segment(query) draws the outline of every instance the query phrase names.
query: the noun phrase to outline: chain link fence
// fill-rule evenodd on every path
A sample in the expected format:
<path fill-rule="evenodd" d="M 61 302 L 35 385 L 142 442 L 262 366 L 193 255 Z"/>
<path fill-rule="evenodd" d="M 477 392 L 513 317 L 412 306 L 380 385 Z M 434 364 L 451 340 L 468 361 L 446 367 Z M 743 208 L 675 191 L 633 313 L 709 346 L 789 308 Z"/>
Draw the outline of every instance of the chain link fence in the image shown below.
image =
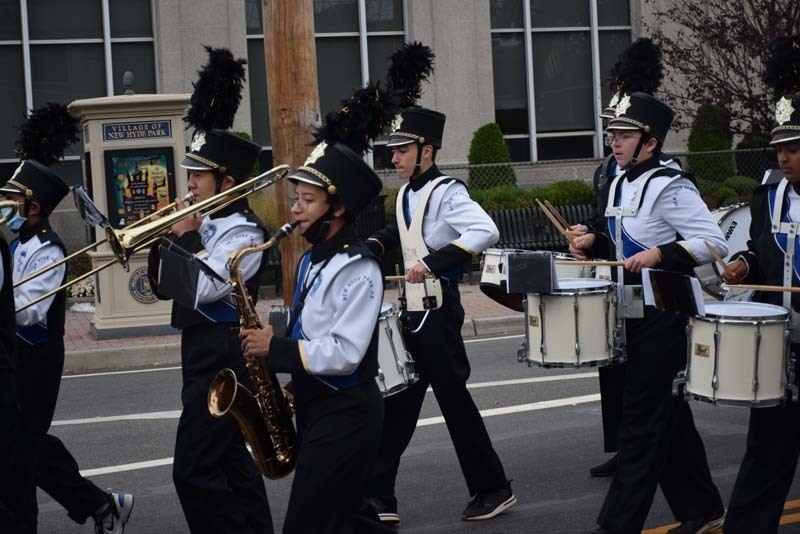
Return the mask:
<path fill-rule="evenodd" d="M 535 203 L 535 198 L 546 199 L 556 205 L 580 205 L 594 202 L 592 179 L 595 169 L 603 162 L 597 158 L 553 161 L 472 165 L 439 165 L 443 173 L 460 179 L 469 185 L 471 195 L 488 210 L 532 207 Z M 694 176 L 701 195 L 710 209 L 749 200 L 754 190 L 761 182 L 766 172 L 777 167 L 776 156 L 773 148 L 701 152 L 689 152 L 671 153 L 667 155 L 679 162 L 685 172 Z M 377 171 L 384 182 L 387 215 L 393 214 L 396 193 L 403 181 L 397 178 L 392 169 Z"/>

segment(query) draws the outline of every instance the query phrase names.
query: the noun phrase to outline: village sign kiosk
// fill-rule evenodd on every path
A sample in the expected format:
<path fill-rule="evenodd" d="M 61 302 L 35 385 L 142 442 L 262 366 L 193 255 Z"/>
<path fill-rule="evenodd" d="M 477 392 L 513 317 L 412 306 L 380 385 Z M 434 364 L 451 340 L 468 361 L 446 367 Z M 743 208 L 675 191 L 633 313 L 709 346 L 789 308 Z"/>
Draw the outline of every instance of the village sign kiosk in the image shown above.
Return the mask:
<path fill-rule="evenodd" d="M 154 212 L 187 193 L 187 181 L 174 164 L 183 160 L 186 149 L 185 129 L 182 118 L 191 96 L 187 94 L 138 94 L 76 100 L 69 105 L 69 111 L 80 118 L 85 151 L 82 160 L 87 189 L 95 204 L 108 218 L 111 228 L 120 229 Z M 159 301 L 150 287 L 147 275 L 147 249 L 132 254 L 127 270 L 118 264 L 97 273 L 95 283 L 95 312 L 90 330 L 96 339 L 163 334 L 175 332 L 170 326 L 171 301 Z M 94 268 L 115 258 L 107 243 L 89 253 Z"/>

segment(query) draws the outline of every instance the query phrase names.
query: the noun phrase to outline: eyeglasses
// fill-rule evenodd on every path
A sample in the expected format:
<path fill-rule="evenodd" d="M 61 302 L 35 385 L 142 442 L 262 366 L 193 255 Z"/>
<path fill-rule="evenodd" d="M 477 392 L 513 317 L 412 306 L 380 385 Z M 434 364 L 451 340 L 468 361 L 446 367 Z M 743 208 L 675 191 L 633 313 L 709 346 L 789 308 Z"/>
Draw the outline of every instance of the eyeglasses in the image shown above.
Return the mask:
<path fill-rule="evenodd" d="M 318 200 L 301 198 L 297 196 L 293 196 L 288 198 L 290 208 L 293 208 L 296 203 L 301 211 L 307 211 L 310 206 L 318 202 Z"/>
<path fill-rule="evenodd" d="M 606 146 L 610 146 L 617 142 L 621 144 L 631 140 L 638 139 L 642 136 L 640 134 L 632 133 L 626 133 L 618 134 L 608 133 L 605 138 L 605 142 Z"/>

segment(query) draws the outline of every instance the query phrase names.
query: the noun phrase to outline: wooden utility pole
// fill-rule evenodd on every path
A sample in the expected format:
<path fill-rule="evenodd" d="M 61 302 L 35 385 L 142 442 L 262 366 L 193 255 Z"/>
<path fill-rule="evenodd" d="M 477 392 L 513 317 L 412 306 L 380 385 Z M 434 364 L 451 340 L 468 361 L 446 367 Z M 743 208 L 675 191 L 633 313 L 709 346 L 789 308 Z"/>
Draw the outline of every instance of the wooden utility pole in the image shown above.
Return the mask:
<path fill-rule="evenodd" d="M 264 44 L 269 100 L 270 128 L 274 164 L 290 164 L 293 170 L 302 165 L 309 154 L 312 128 L 320 124 L 320 112 L 314 27 L 313 0 L 262 0 Z M 294 234 L 281 243 L 282 271 L 284 303 L 290 303 L 293 296 L 295 267 L 307 244 L 299 234 Z M 275 191 L 280 221 L 291 221 L 290 209 L 287 199 L 292 188 L 284 179 L 275 186 Z"/>

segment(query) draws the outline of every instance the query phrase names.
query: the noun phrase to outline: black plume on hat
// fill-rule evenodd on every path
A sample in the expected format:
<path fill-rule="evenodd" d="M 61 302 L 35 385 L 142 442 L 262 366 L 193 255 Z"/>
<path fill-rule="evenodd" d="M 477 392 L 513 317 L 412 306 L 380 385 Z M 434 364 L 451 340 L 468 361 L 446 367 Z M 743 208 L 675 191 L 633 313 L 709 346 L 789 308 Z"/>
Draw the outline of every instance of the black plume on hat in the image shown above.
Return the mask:
<path fill-rule="evenodd" d="M 16 142 L 16 154 L 23 160 L 35 160 L 46 166 L 51 165 L 63 157 L 65 148 L 78 141 L 79 129 L 78 125 L 79 121 L 68 112 L 66 106 L 55 102 L 48 102 L 43 107 L 32 110 L 25 122 L 18 129 L 18 138 Z"/>
<path fill-rule="evenodd" d="M 622 91 L 626 93 L 641 92 L 654 94 L 660 85 L 664 75 L 661 59 L 662 55 L 660 48 L 649 38 L 639 38 L 625 49 L 617 62 L 612 68 L 608 79 L 612 93 Z"/>
<path fill-rule="evenodd" d="M 198 71 L 199 77 L 197 81 L 193 83 L 194 90 L 190 101 L 190 107 L 184 119 L 188 127 L 193 127 L 197 130 L 207 132 L 215 128 L 226 130 L 232 126 L 234 118 L 242 98 L 241 93 L 245 78 L 245 59 L 235 59 L 230 50 L 222 48 L 213 48 L 205 44 L 204 47 L 209 54 L 208 63 Z"/>
<path fill-rule="evenodd" d="M 794 95 L 800 93 L 800 35 L 779 37 L 770 42 L 763 76 L 763 80 L 766 84 L 774 89 L 776 98 Z"/>
<path fill-rule="evenodd" d="M 401 94 L 401 108 L 412 107 L 420 97 L 422 92 L 422 82 L 427 80 L 434 71 L 433 63 L 435 56 L 431 48 L 416 41 L 404 44 L 402 48 L 393 53 L 390 59 L 391 63 L 387 76 L 387 81 L 390 89 L 397 91 Z"/>
<path fill-rule="evenodd" d="M 325 142 L 329 144 L 342 143 L 362 155 L 369 151 L 371 141 L 387 133 L 396 115 L 400 110 L 400 104 L 398 94 L 381 88 L 379 82 L 358 90 L 348 99 L 341 102 L 341 106 L 338 110 L 331 112 L 326 116 L 325 123 L 313 133 L 315 145 Z"/>

